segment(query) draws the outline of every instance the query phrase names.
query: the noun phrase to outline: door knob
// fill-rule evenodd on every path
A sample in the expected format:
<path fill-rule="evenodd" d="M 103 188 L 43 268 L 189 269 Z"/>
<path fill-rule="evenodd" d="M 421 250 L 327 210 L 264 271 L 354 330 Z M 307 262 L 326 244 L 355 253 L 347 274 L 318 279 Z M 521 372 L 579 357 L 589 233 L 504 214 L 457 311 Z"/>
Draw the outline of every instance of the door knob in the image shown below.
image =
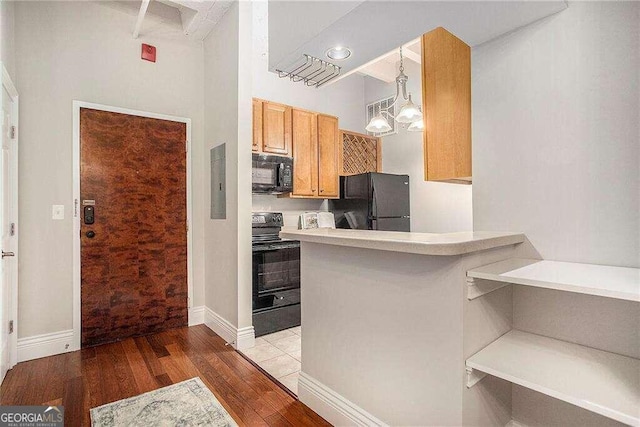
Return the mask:
<path fill-rule="evenodd" d="M 2 251 L 1 254 L 2 258 L 9 257 L 14 257 L 15 255 L 15 253 L 13 252 L 8 252 Z"/>
<path fill-rule="evenodd" d="M 94 231 L 89 231 L 87 232 L 86 233 L 86 237 L 90 238 L 94 238 L 96 234 Z"/>

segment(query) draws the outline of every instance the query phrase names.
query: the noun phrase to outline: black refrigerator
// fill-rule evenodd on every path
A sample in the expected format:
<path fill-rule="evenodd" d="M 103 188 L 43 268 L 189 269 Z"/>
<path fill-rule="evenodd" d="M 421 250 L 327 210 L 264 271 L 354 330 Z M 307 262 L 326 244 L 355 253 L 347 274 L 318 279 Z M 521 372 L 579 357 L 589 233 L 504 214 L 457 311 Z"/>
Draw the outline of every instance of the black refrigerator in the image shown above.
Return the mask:
<path fill-rule="evenodd" d="M 366 173 L 352 176 L 341 177 L 340 184 L 340 199 L 329 200 L 329 210 L 334 213 L 337 228 L 354 229 L 384 230 L 389 231 L 410 231 L 410 205 L 409 176 L 380 173 Z"/>

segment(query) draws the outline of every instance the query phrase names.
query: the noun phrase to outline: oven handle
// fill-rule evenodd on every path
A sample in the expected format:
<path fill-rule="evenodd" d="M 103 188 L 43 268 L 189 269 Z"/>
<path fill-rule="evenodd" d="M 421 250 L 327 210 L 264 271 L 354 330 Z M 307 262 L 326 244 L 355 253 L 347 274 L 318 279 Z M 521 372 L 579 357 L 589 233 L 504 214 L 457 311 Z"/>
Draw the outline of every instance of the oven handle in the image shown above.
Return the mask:
<path fill-rule="evenodd" d="M 276 247 L 256 247 L 252 248 L 252 252 L 274 252 L 279 250 L 288 249 L 295 249 L 300 247 L 300 246 L 299 242 L 298 244 L 289 244 Z"/>

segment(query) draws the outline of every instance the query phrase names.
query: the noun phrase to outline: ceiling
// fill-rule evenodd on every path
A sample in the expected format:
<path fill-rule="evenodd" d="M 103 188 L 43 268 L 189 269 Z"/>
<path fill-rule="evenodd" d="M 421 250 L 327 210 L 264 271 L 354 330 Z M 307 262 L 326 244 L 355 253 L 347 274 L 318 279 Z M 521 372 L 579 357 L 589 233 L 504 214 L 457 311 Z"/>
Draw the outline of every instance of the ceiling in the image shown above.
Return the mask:
<path fill-rule="evenodd" d="M 191 40 L 203 40 L 212 30 L 226 12 L 234 0 L 127 0 L 123 1 L 105 1 L 99 2 L 104 6 L 116 8 L 132 16 L 132 36 L 136 37 L 162 34 L 166 36 L 185 36 Z"/>
<path fill-rule="evenodd" d="M 325 1 L 320 4 L 322 25 L 315 25 L 312 32 L 309 27 L 300 24 L 314 21 L 316 14 L 302 7 L 295 9 L 269 6 L 269 67 L 271 71 L 292 69 L 305 54 L 325 59 L 325 53 L 330 47 L 345 46 L 351 49 L 352 55 L 347 59 L 336 64 L 342 67 L 342 75 L 327 84 L 333 83 L 371 63 L 410 41 L 438 27 L 444 27 L 472 47 L 483 43 L 538 20 L 566 9 L 568 5 L 565 0 L 532 1 L 483 1 L 415 1 L 367 0 L 359 2 L 352 2 L 346 8 L 338 2 Z M 382 69 L 387 67 L 381 64 L 368 67 L 369 72 L 389 74 Z M 334 13 L 330 13 L 331 8 L 338 8 Z"/>
<path fill-rule="evenodd" d="M 357 73 L 370 76 L 387 83 L 394 82 L 398 73 L 397 68 L 397 64 L 400 60 L 399 47 L 376 58 L 373 60 L 359 67 L 354 69 L 347 73 L 343 74 L 343 78 L 350 74 Z M 403 46 L 403 55 L 404 61 L 410 61 L 421 64 L 421 39 L 419 38 L 409 42 Z"/>

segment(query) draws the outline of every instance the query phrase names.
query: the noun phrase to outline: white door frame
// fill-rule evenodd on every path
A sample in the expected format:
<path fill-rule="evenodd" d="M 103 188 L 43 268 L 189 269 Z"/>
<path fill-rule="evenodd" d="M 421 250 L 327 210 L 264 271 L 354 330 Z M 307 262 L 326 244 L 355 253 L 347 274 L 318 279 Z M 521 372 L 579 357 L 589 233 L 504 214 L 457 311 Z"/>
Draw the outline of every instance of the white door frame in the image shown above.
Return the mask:
<path fill-rule="evenodd" d="M 85 108 L 169 121 L 177 122 L 186 124 L 186 140 L 187 175 L 186 180 L 187 190 L 187 256 L 188 316 L 191 316 L 191 310 L 193 303 L 193 279 L 192 244 L 193 240 L 191 160 L 191 120 L 192 119 L 104 105 L 74 100 L 73 105 L 73 231 L 73 328 L 74 334 L 72 343 L 74 348 L 69 349 L 69 351 L 81 349 L 81 247 L 80 236 L 81 224 L 79 211 L 81 207 L 80 194 L 80 109 Z"/>
<path fill-rule="evenodd" d="M 13 333 L 9 334 L 9 368 L 12 368 L 17 362 L 18 319 L 18 293 L 19 237 L 18 206 L 18 160 L 19 138 L 19 94 L 8 72 L 2 63 L 2 85 L 7 91 L 12 101 L 13 105 L 11 115 L 15 129 L 15 136 L 13 139 L 14 148 L 11 161 L 11 173 L 13 177 L 14 186 L 11 197 L 13 206 L 10 215 L 15 226 L 15 230 L 13 246 L 13 250 L 15 254 L 14 261 L 14 269 L 11 282 L 9 286 L 11 297 L 9 304 L 10 319 L 12 319 L 14 323 Z M 8 327 L 8 325 L 2 325 L 2 327 Z"/>

